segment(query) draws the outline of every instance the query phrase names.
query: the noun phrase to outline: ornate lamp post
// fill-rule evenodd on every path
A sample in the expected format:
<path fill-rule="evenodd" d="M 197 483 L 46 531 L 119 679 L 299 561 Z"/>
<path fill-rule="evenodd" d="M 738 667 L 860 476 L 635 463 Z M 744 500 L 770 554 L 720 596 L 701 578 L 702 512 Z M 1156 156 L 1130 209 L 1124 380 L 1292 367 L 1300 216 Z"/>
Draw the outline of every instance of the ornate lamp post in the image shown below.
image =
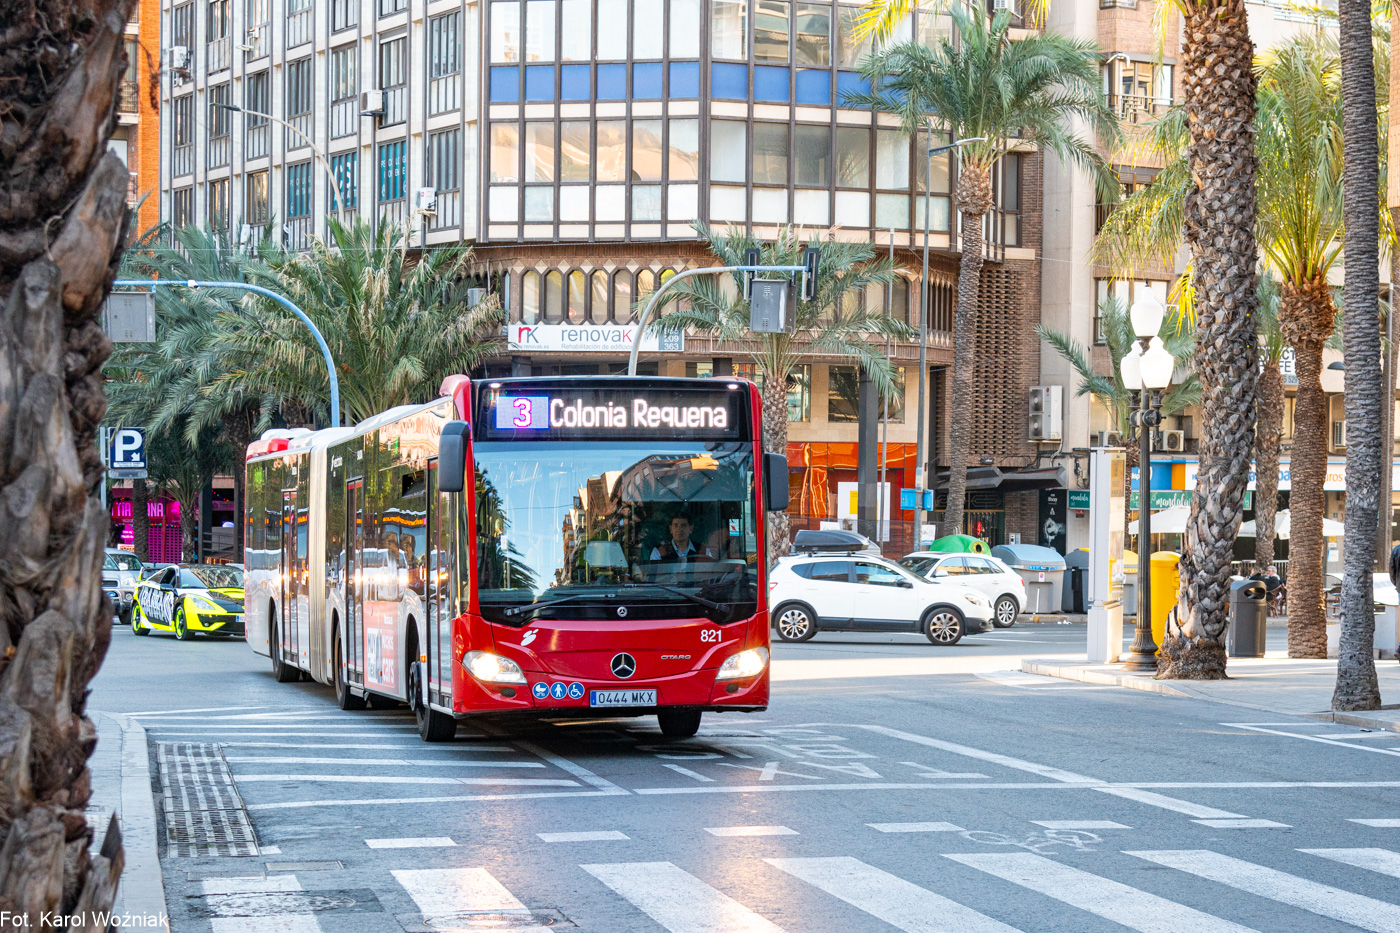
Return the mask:
<path fill-rule="evenodd" d="M 1139 604 L 1135 636 L 1124 665 L 1128 671 L 1155 671 L 1157 646 L 1151 632 L 1151 465 L 1152 432 L 1161 422 L 1161 394 L 1170 384 L 1175 362 L 1159 335 L 1166 309 L 1151 291 L 1143 289 L 1131 308 L 1130 317 L 1138 341 L 1123 359 L 1120 368 L 1125 388 L 1137 394 L 1137 410 L 1132 414 L 1139 441 L 1139 530 L 1138 538 Z"/>

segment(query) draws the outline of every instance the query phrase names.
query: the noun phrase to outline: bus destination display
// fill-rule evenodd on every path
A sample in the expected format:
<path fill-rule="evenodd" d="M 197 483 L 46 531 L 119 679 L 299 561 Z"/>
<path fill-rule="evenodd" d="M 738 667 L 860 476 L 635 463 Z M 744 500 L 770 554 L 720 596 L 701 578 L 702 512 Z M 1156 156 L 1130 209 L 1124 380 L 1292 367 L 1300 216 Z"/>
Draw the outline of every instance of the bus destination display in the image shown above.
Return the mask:
<path fill-rule="evenodd" d="M 741 404 L 743 393 L 733 392 L 619 389 L 559 390 L 522 386 L 520 391 L 505 390 L 486 399 L 483 413 L 488 437 L 522 439 L 594 435 L 605 437 L 652 437 L 741 439 L 746 421 Z"/>

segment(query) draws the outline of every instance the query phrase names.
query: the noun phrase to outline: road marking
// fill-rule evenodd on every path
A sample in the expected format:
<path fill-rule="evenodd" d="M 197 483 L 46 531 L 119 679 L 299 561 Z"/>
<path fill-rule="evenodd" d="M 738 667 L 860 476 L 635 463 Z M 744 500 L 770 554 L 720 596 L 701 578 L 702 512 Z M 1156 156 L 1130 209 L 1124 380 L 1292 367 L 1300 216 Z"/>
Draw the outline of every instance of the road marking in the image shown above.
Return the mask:
<path fill-rule="evenodd" d="M 631 838 L 621 832 L 615 831 L 591 831 L 539 833 L 535 834 L 542 840 L 550 843 L 575 842 L 612 841 L 625 841 Z"/>
<path fill-rule="evenodd" d="M 285 736 L 338 738 L 399 738 L 399 735 L 386 732 L 343 732 L 327 733 L 319 730 L 311 731 L 266 730 L 262 731 L 241 731 L 234 733 L 225 733 L 221 730 L 213 729 L 185 730 L 170 730 L 148 729 L 148 734 L 160 736 L 185 736 L 189 735 L 208 736 L 212 735 L 221 736 L 226 734 L 232 737 L 255 736 Z M 402 737 L 407 737 L 407 733 Z"/>
<path fill-rule="evenodd" d="M 781 928 L 719 891 L 669 862 L 645 863 L 588 864 L 581 867 L 672 933 L 785 933 Z"/>
<path fill-rule="evenodd" d="M 775 825 L 752 825 L 748 826 L 712 827 L 705 828 L 706 832 L 718 837 L 740 837 L 786 835 L 798 835 L 797 831 L 791 829 L 785 826 Z"/>
<path fill-rule="evenodd" d="M 856 727 L 891 737 L 1014 769 L 1036 774 L 1055 781 L 1070 783 L 1103 784 L 1101 780 L 1061 769 L 958 744 L 877 725 L 851 724 Z"/>
<path fill-rule="evenodd" d="M 674 764 L 666 763 L 662 766 L 671 770 L 701 782 L 714 783 L 715 779 L 706 776 L 687 768 Z"/>
<path fill-rule="evenodd" d="M 423 742 L 391 744 L 341 743 L 297 743 L 232 741 L 222 737 L 216 744 L 225 747 L 250 748 L 317 749 L 349 749 L 368 750 L 423 749 Z M 464 746 L 461 750 L 496 752 L 515 752 L 514 748 L 484 746 Z"/>
<path fill-rule="evenodd" d="M 1374 828 L 1400 828 L 1400 819 L 1388 818 L 1380 818 L 1378 819 L 1350 819 L 1347 821 Z"/>
<path fill-rule="evenodd" d="M 397 838 L 365 839 L 365 843 L 369 848 L 378 849 L 420 848 L 454 847 L 458 844 L 449 837 L 405 837 Z"/>
<path fill-rule="evenodd" d="M 1400 750 L 1378 748 L 1362 745 L 1355 745 L 1350 742 L 1313 735 L 1307 735 L 1275 729 L 1265 728 L 1258 724 L 1236 723 L 1222 723 L 1221 725 L 1247 729 L 1251 731 L 1287 737 L 1359 750 L 1393 756 L 1400 756 Z"/>
<path fill-rule="evenodd" d="M 220 712 L 226 712 L 236 710 L 261 710 L 270 708 L 259 706 L 246 706 L 242 707 L 226 706 L 225 707 L 151 711 L 145 711 L 123 714 L 133 717 L 164 716 L 181 713 Z M 313 714 L 321 709 L 309 707 L 305 709 L 308 714 Z"/>
<path fill-rule="evenodd" d="M 627 795 L 629 791 L 599 776 L 593 772 L 567 759 L 547 751 L 539 746 L 529 742 L 520 741 L 515 743 L 518 748 L 543 759 L 589 784 L 613 795 Z"/>
<path fill-rule="evenodd" d="M 555 798 L 564 797 L 589 797 L 612 796 L 606 792 L 592 791 L 547 791 L 539 792 L 429 796 L 389 798 L 347 799 L 328 799 L 289 801 L 244 805 L 247 811 L 352 806 L 415 805 L 430 803 L 443 803 Z"/>
<path fill-rule="evenodd" d="M 1094 830 L 1131 829 L 1132 827 L 1113 821 L 1103 820 L 1049 820 L 1045 821 L 1033 820 L 1032 823 L 1053 830 Z"/>
<path fill-rule="evenodd" d="M 231 763 L 282 764 L 318 764 L 325 765 L 438 767 L 443 766 L 521 768 L 541 769 L 546 767 L 543 763 L 490 760 L 435 760 L 413 759 L 374 759 L 352 758 L 226 756 L 225 760 Z"/>
<path fill-rule="evenodd" d="M 1181 800 L 1138 788 L 1124 787 L 1101 787 L 1096 789 L 1122 798 L 1204 819 L 1244 819 L 1243 815 Z"/>
<path fill-rule="evenodd" d="M 765 858 L 766 862 L 831 895 L 907 933 L 1019 933 L 1014 928 L 891 874 L 850 857 L 826 858 Z"/>
<path fill-rule="evenodd" d="M 268 846 L 259 846 L 259 856 L 281 855 L 282 853 L 280 846 L 274 845 Z"/>
<path fill-rule="evenodd" d="M 277 727 L 312 728 L 319 730 L 363 729 L 367 727 L 373 727 L 383 730 L 416 730 L 416 724 L 389 722 L 380 723 L 366 722 L 350 722 L 332 723 L 309 721 L 268 721 L 252 723 L 215 723 L 204 720 L 197 720 L 193 722 L 171 723 L 169 729 L 157 723 L 147 727 L 147 732 L 174 732 L 178 734 L 186 734 L 197 725 L 203 727 L 198 731 L 206 733 L 233 732 L 250 734 L 258 730 L 267 730 Z"/>
<path fill-rule="evenodd" d="M 256 894 L 301 891 L 302 888 L 294 874 L 265 877 L 260 876 L 240 878 L 212 878 L 200 882 L 202 895 Z"/>
<path fill-rule="evenodd" d="M 906 823 L 869 823 L 865 825 L 884 833 L 946 832 L 962 832 L 963 828 L 947 822 L 910 822 Z"/>
<path fill-rule="evenodd" d="M 439 786 L 446 785 L 483 785 L 573 787 L 579 786 L 578 782 L 566 779 L 422 777 L 410 776 L 364 775 L 276 774 L 241 774 L 234 777 L 237 784 L 286 782 L 309 783 L 359 783 L 425 785 Z"/>
<path fill-rule="evenodd" d="M 904 761 L 899 763 L 922 770 L 920 777 L 931 779 L 983 779 L 988 777 L 984 774 L 972 772 L 950 772 L 937 769 L 927 765 L 915 762 Z"/>
<path fill-rule="evenodd" d="M 1003 854 L 952 854 L 945 857 L 1143 933 L 1178 933 L 1184 929 L 1194 933 L 1253 933 L 1250 928 L 1210 915 L 1127 885 L 1058 863 L 1050 859 L 1028 852 Z"/>
<path fill-rule="evenodd" d="M 1400 933 L 1400 910 L 1394 905 L 1245 861 L 1206 850 L 1130 851 L 1126 854 L 1202 877 L 1254 895 L 1270 899 L 1377 933 Z"/>
<path fill-rule="evenodd" d="M 1377 848 L 1299 849 L 1298 851 L 1323 857 L 1334 861 L 1398 878 L 1400 878 L 1400 854 L 1389 850 Z"/>
<path fill-rule="evenodd" d="M 529 910 L 484 868 L 471 868 L 392 870 L 392 875 L 407 892 L 427 919 L 471 912 L 517 913 L 522 919 L 529 917 Z"/>
<path fill-rule="evenodd" d="M 765 767 L 761 768 L 754 766 L 742 765 L 726 762 L 716 762 L 716 764 L 733 768 L 760 772 L 759 781 L 771 781 L 774 775 L 780 775 L 804 778 L 810 780 L 822 780 L 822 777 L 794 772 L 783 771 L 778 769 L 779 762 L 768 762 Z M 812 762 L 804 762 L 810 766 Z"/>
<path fill-rule="evenodd" d="M 1244 818 L 1242 819 L 1194 819 L 1193 822 L 1213 828 L 1224 829 L 1286 828 L 1291 828 L 1290 824 L 1284 824 L 1264 819 L 1254 819 Z"/>

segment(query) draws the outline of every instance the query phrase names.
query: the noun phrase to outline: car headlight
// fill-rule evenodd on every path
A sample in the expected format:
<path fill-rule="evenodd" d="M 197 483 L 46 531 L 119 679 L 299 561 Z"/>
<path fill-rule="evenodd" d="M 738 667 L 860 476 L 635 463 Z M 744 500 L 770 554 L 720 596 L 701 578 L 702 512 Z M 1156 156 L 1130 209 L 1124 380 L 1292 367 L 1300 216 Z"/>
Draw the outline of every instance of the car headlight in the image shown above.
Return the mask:
<path fill-rule="evenodd" d="M 986 601 L 979 596 L 970 593 L 968 594 L 963 594 L 963 598 L 969 603 L 975 606 L 986 607 L 987 605 Z"/>
<path fill-rule="evenodd" d="M 188 598 L 198 612 L 221 613 L 223 610 L 210 600 L 204 597 L 193 596 Z"/>
<path fill-rule="evenodd" d="M 463 660 L 463 665 L 470 674 L 478 680 L 488 683 L 525 684 L 526 680 L 519 665 L 510 659 L 488 652 L 474 650 L 467 653 Z"/>
<path fill-rule="evenodd" d="M 767 648 L 760 647 L 745 650 L 731 656 L 724 661 L 716 676 L 716 680 L 729 680 L 755 677 L 761 673 L 765 668 L 769 658 L 769 652 Z"/>

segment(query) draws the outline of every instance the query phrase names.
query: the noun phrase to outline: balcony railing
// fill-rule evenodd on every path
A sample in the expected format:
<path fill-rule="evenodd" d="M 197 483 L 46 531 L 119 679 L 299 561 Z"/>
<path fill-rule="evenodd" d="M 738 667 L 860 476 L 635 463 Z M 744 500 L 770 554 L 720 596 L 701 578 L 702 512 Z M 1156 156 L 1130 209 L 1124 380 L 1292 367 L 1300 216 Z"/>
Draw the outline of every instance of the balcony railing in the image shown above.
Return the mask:
<path fill-rule="evenodd" d="M 399 86 L 384 89 L 384 113 L 380 119 L 380 126 L 388 126 L 402 123 L 406 121 L 408 99 L 406 86 Z"/>
<path fill-rule="evenodd" d="M 283 235 L 284 247 L 291 250 L 302 251 L 308 249 L 311 243 L 312 229 L 312 218 L 308 216 L 288 218 L 283 225 Z"/>
<path fill-rule="evenodd" d="M 1170 98 L 1166 98 L 1138 95 L 1123 95 L 1110 95 L 1109 104 L 1117 113 L 1121 121 L 1127 123 L 1137 123 L 1150 122 L 1169 108 L 1172 102 Z"/>
<path fill-rule="evenodd" d="M 122 79 L 119 88 L 118 111 L 124 114 L 136 114 L 139 109 L 139 87 L 136 81 Z"/>
<path fill-rule="evenodd" d="M 305 10 L 288 14 L 286 21 L 286 47 L 290 49 L 310 41 L 312 37 L 313 17 L 313 10 L 309 8 Z"/>
<path fill-rule="evenodd" d="M 270 50 L 270 38 L 271 32 L 269 23 L 264 23 L 248 26 L 246 44 L 248 48 L 245 53 L 247 60 L 252 60 L 268 55 Z"/>
<path fill-rule="evenodd" d="M 355 134 L 358 129 L 359 114 L 358 103 L 353 97 L 345 100 L 334 101 L 331 106 L 330 116 L 331 132 L 331 138 L 338 138 Z"/>
<path fill-rule="evenodd" d="M 307 146 L 313 130 L 312 114 L 308 113 L 290 115 L 288 123 L 300 133 L 288 129 L 286 133 L 285 145 L 286 149 L 291 150 L 302 148 Z"/>
<path fill-rule="evenodd" d="M 461 74 L 453 74 L 429 80 L 428 92 L 429 114 L 438 114 L 457 110 L 460 105 Z"/>
<path fill-rule="evenodd" d="M 137 205 L 140 195 L 138 177 L 138 173 L 134 172 L 129 172 L 127 192 L 127 206 L 133 208 Z"/>
<path fill-rule="evenodd" d="M 267 156 L 270 150 L 270 129 L 269 124 L 264 123 L 260 125 L 246 127 L 244 159 L 252 159 Z"/>
<path fill-rule="evenodd" d="M 461 191 L 439 191 L 436 196 L 436 214 L 428 217 L 429 229 L 435 230 L 458 227 L 461 220 L 462 200 Z"/>
<path fill-rule="evenodd" d="M 206 43 L 206 71 L 210 73 L 229 68 L 231 63 L 231 39 L 226 36 L 211 40 Z"/>
<path fill-rule="evenodd" d="M 194 147 L 190 143 L 174 147 L 172 173 L 176 176 L 191 175 L 193 171 L 193 157 Z"/>
<path fill-rule="evenodd" d="M 227 166 L 230 162 L 230 137 L 226 135 L 210 137 L 207 150 L 208 166 L 212 168 Z"/>
<path fill-rule="evenodd" d="M 380 202 L 377 209 L 379 221 L 387 220 L 397 226 L 406 227 L 408 216 L 407 199 L 399 199 L 391 201 Z"/>

